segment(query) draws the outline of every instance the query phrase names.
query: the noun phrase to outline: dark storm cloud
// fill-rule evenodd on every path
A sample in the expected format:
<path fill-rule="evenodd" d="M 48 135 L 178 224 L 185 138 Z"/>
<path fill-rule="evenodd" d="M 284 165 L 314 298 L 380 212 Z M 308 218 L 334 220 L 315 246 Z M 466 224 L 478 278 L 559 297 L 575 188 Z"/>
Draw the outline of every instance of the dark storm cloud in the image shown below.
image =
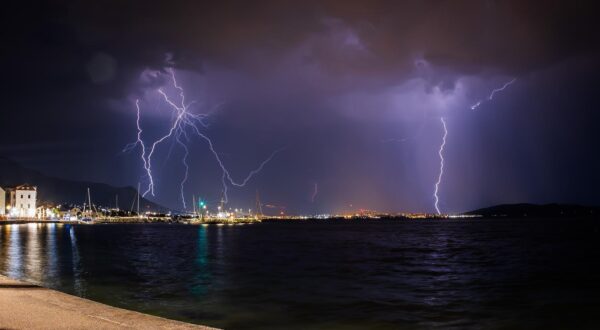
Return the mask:
<path fill-rule="evenodd" d="M 31 60 L 26 69 L 19 65 L 8 68 L 23 73 L 25 78 L 54 78 L 54 84 L 79 84 L 83 81 L 94 82 L 108 70 L 116 70 L 113 58 L 118 66 L 117 83 L 103 87 L 118 95 L 144 67 L 157 68 L 164 66 L 165 54 L 172 53 L 177 67 L 198 70 L 207 62 L 244 70 L 269 70 L 271 62 L 309 39 L 345 28 L 347 34 L 342 42 L 326 38 L 314 41 L 305 59 L 332 73 L 363 75 L 388 73 L 396 79 L 413 74 L 416 59 L 422 58 L 437 67 L 445 67 L 462 74 L 489 70 L 502 71 L 512 75 L 544 66 L 574 54 L 597 50 L 598 40 L 591 3 L 576 1 L 571 2 L 545 1 L 227 1 L 212 2 L 187 1 L 53 1 L 30 3 L 23 7 L 5 11 L 4 22 L 11 47 L 4 62 Z M 359 45 L 365 49 L 365 56 L 352 56 L 343 43 Z M 47 80 L 37 79 L 40 84 Z"/>

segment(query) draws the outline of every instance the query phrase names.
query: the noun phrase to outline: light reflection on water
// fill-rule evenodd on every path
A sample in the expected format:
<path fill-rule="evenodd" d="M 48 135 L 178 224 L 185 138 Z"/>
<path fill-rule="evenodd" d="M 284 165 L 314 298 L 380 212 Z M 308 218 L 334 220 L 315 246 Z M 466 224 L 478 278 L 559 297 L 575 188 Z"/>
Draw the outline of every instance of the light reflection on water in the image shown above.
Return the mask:
<path fill-rule="evenodd" d="M 27 225 L 27 233 L 26 238 L 27 244 L 25 250 L 25 270 L 27 278 L 32 278 L 37 280 L 38 282 L 42 282 L 42 272 L 41 262 L 42 260 L 40 255 L 41 251 L 40 243 L 40 239 L 38 231 L 39 224 L 34 224 L 32 223 Z"/>
<path fill-rule="evenodd" d="M 22 247 L 20 243 L 21 237 L 19 230 L 20 226 L 16 225 L 7 225 L 10 235 L 10 239 L 7 239 L 8 245 L 7 254 L 8 252 L 8 265 L 7 274 L 12 277 L 20 278 L 23 274 L 22 263 Z"/>
<path fill-rule="evenodd" d="M 198 233 L 197 256 L 195 260 L 197 267 L 195 279 L 192 283 L 192 293 L 196 296 L 201 297 L 205 295 L 207 291 L 207 287 L 211 282 L 211 274 L 210 270 L 208 266 L 208 245 L 207 230 L 206 226 L 198 226 Z"/>
<path fill-rule="evenodd" d="M 46 224 L 46 242 L 47 246 L 46 253 L 46 261 L 45 268 L 47 273 L 50 278 L 55 278 L 58 274 L 58 262 L 57 241 L 57 237 L 56 230 L 57 224 Z"/>
<path fill-rule="evenodd" d="M 384 329 L 445 327 L 472 328 L 506 327 L 583 328 L 595 322 L 595 311 L 599 310 L 600 256 L 599 224 L 594 221 L 504 221 L 473 222 L 447 221 L 417 222 L 336 222 L 270 223 L 242 226 L 122 225 L 90 225 L 37 224 L 0 226 L 0 273 L 113 305 L 172 318 L 231 329 L 380 328 Z"/>
<path fill-rule="evenodd" d="M 71 249 L 72 250 L 71 261 L 75 293 L 80 296 L 85 297 L 85 290 L 83 281 L 82 276 L 82 267 L 80 258 L 79 251 L 77 244 L 77 239 L 75 233 L 75 226 L 71 225 L 67 225 L 67 229 L 69 230 L 69 234 Z"/>
<path fill-rule="evenodd" d="M 21 224 L 1 225 L 0 236 L 0 273 L 15 278 L 24 279 L 30 282 L 50 287 L 56 287 L 82 296 L 84 295 L 83 280 L 76 242 L 75 230 L 73 226 L 58 224 Z M 63 241 L 65 230 L 68 235 L 70 241 Z M 61 287 L 63 283 L 70 283 L 70 288 Z M 64 247 L 69 247 L 70 253 L 64 253 Z"/>

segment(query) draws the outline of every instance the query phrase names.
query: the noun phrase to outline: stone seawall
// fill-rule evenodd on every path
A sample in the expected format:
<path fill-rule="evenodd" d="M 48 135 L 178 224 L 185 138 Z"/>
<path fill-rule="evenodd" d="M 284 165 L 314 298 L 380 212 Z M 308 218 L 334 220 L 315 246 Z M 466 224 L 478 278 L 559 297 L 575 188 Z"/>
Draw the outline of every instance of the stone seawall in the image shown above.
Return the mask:
<path fill-rule="evenodd" d="M 208 327 L 172 320 L 110 306 L 45 288 L 28 283 L 11 279 L 0 275 L 0 329 L 112 329 L 119 328 L 142 329 L 215 329 Z"/>

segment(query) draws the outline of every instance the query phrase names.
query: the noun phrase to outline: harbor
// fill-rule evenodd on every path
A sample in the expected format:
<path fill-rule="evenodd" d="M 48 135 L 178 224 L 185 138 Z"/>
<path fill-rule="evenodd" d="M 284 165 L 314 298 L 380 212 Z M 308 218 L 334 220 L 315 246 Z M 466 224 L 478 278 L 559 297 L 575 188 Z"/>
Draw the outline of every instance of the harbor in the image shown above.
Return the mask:
<path fill-rule="evenodd" d="M 67 203 L 58 204 L 38 200 L 38 187 L 26 183 L 12 187 L 0 188 L 0 224 L 46 223 L 83 224 L 145 223 L 156 223 L 203 224 L 241 224 L 261 222 L 263 216 L 261 212 L 252 212 L 252 210 L 232 209 L 225 209 L 223 199 L 214 212 L 209 211 L 206 204 L 203 200 L 194 203 L 193 212 L 181 212 L 150 210 L 142 211 L 140 204 L 140 195 L 138 189 L 129 210 L 123 210 L 118 207 L 118 195 L 115 196 L 115 205 L 111 207 L 103 207 L 93 202 L 90 189 L 86 189 L 85 201 L 81 206 Z"/>

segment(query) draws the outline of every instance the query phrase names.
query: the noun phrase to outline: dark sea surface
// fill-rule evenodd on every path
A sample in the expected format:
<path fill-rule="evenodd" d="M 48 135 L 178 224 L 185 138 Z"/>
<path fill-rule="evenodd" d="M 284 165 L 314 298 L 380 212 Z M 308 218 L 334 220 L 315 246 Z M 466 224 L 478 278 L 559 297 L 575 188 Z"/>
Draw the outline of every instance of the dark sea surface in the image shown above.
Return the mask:
<path fill-rule="evenodd" d="M 180 320 L 230 329 L 426 329 L 430 328 L 515 329 L 600 329 L 600 220 L 567 219 L 563 220 L 479 220 L 382 221 L 321 221 L 281 222 L 231 226 L 149 225 L 88 225 L 32 224 L 0 226 L 0 273 L 111 305 Z"/>

